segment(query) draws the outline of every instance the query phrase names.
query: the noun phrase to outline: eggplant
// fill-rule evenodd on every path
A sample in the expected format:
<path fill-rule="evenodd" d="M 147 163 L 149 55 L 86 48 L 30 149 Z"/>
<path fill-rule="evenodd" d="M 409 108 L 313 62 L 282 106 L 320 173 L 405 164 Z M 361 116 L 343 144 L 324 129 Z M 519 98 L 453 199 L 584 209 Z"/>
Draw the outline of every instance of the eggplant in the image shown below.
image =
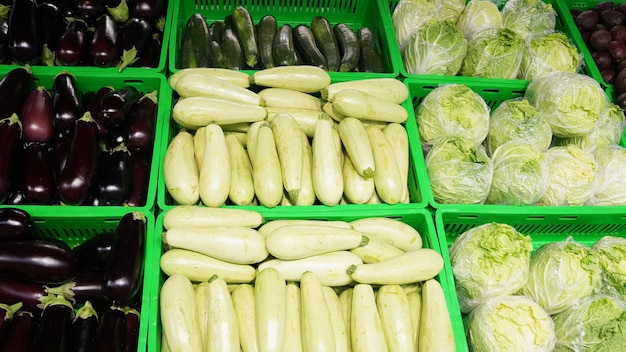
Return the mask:
<path fill-rule="evenodd" d="M 65 65 L 74 66 L 79 64 L 88 51 L 90 41 L 88 39 L 88 25 L 84 20 L 78 19 L 74 19 L 67 26 L 64 32 L 57 43 L 56 56 L 57 65 Z"/>
<path fill-rule="evenodd" d="M 87 112 L 77 121 L 69 151 L 67 161 L 60 174 L 57 183 L 57 190 L 61 200 L 63 203 L 73 205 L 80 205 L 87 199 L 94 183 L 95 174 L 97 169 L 100 152 L 100 148 L 98 144 L 98 136 L 97 125 L 88 112 Z"/>
<path fill-rule="evenodd" d="M 138 89 L 133 86 L 128 85 L 107 94 L 102 99 L 100 105 L 100 115 L 104 123 L 108 126 L 120 126 L 125 122 L 134 106 L 142 96 L 142 94 Z"/>
<path fill-rule="evenodd" d="M 131 152 L 142 153 L 150 152 L 154 147 L 154 142 L 155 128 L 158 106 L 157 90 L 144 95 L 139 101 L 137 107 L 131 117 L 127 128 L 126 145 Z"/>
<path fill-rule="evenodd" d="M 76 15 L 80 18 L 84 19 L 87 23 L 92 24 L 96 22 L 98 18 L 107 13 L 106 6 L 107 3 L 106 0 L 74 0 L 74 4 Z"/>
<path fill-rule="evenodd" d="M 41 41 L 38 28 L 37 17 L 37 5 L 35 0 L 14 0 L 13 5 L 10 12 L 8 34 L 9 38 L 9 47 L 13 57 L 19 64 L 35 64 L 39 60 L 41 52 Z"/>
<path fill-rule="evenodd" d="M 22 124 L 22 141 L 28 142 L 48 143 L 54 138 L 54 128 L 52 122 L 52 98 L 50 93 L 44 86 L 39 86 L 30 92 L 21 108 L 19 116 Z"/>
<path fill-rule="evenodd" d="M 131 167 L 130 153 L 123 142 L 111 150 L 109 155 L 104 160 L 102 167 L 102 173 L 99 174 L 98 189 L 98 198 L 103 205 L 122 205 L 124 201 L 128 198 L 132 186 L 131 175 L 129 171 Z"/>
<path fill-rule="evenodd" d="M 152 19 L 156 18 L 161 14 L 165 8 L 166 0 L 133 0 L 132 5 L 131 12 L 133 16 L 142 18 L 147 19 Z"/>
<path fill-rule="evenodd" d="M 51 297 L 50 295 L 62 295 L 68 299 L 72 297 L 73 293 L 71 289 L 73 285 L 71 282 L 62 284 L 57 286 L 50 286 L 19 278 L 13 278 L 4 276 L 0 276 L 0 301 L 9 304 L 13 304 L 19 302 L 23 304 L 23 309 L 33 311 L 42 309 L 47 299 Z"/>
<path fill-rule="evenodd" d="M 12 322 L 3 339 L 0 340 L 0 352 L 28 352 L 30 349 L 30 345 L 37 329 L 38 324 L 38 320 L 31 311 L 19 310 L 14 315 Z"/>
<path fill-rule="evenodd" d="M 137 207 L 146 205 L 151 169 L 151 161 L 149 156 L 135 154 L 131 156 L 131 171 L 132 181 L 131 192 L 125 203 L 128 206 Z"/>
<path fill-rule="evenodd" d="M 4 335 L 8 329 L 13 318 L 15 313 L 21 309 L 23 304 L 20 302 L 14 304 L 10 304 L 0 303 L 0 341 L 2 340 Z"/>
<path fill-rule="evenodd" d="M 121 126 L 110 126 L 108 129 L 108 133 L 104 140 L 105 149 L 109 151 L 109 152 L 113 149 L 120 145 L 121 143 L 125 143 L 125 138 L 126 140 L 127 135 L 126 131 L 123 125 Z"/>
<path fill-rule="evenodd" d="M 149 68 L 155 68 L 159 66 L 160 62 L 162 46 L 162 41 L 158 39 L 158 35 L 153 34 L 150 39 L 148 45 L 143 54 L 134 65 L 138 67 Z"/>
<path fill-rule="evenodd" d="M 26 239 L 31 238 L 33 223 L 31 216 L 27 211 L 19 208 L 9 207 L 4 208 L 0 208 L 0 240 Z M 2 302 L 1 298 L 0 302 Z"/>
<path fill-rule="evenodd" d="M 14 114 L 19 114 L 22 106 L 31 90 L 32 90 L 33 77 L 31 69 L 28 67 L 18 67 L 8 72 L 0 81 L 0 103 L 0 120 L 9 117 Z"/>
<path fill-rule="evenodd" d="M 22 279 L 44 284 L 51 285 L 61 284 L 66 282 L 74 276 L 76 272 L 76 265 L 71 248 L 63 242 L 52 239 L 32 239 L 30 240 L 16 240 L 3 242 L 0 248 L 0 275 L 15 278 Z"/>
<path fill-rule="evenodd" d="M 72 299 L 79 303 L 88 301 L 100 308 L 108 305 L 107 299 L 103 292 L 104 278 L 102 272 L 91 272 L 89 273 L 81 273 L 70 282 L 69 295 Z"/>
<path fill-rule="evenodd" d="M 133 65 L 147 50 L 152 35 L 154 30 L 148 21 L 142 18 L 134 17 L 125 22 L 121 31 L 121 41 L 120 45 L 121 53 L 120 61 L 118 65 L 118 69 L 120 72 L 128 66 Z"/>
<path fill-rule="evenodd" d="M 108 15 L 104 14 L 98 18 L 96 26 L 91 40 L 90 51 L 91 60 L 94 65 L 100 67 L 109 67 L 115 64 L 119 55 L 118 32 L 119 32 L 117 23 Z"/>
<path fill-rule="evenodd" d="M 107 126 L 103 122 L 100 113 L 100 104 L 103 97 L 107 94 L 114 91 L 113 87 L 109 86 L 104 86 L 97 90 L 91 98 L 87 106 L 87 111 L 89 111 L 92 117 L 98 126 L 98 130 L 100 137 L 106 137 L 108 133 Z"/>
<path fill-rule="evenodd" d="M 41 61 L 48 66 L 54 66 L 54 61 L 56 48 L 59 41 L 64 32 L 66 27 L 63 15 L 58 6 L 49 2 L 43 2 L 38 4 L 37 9 L 37 18 L 39 33 L 41 40 Z"/>
<path fill-rule="evenodd" d="M 72 323 L 74 316 L 74 312 L 72 304 L 62 296 L 58 295 L 52 297 L 44 306 L 40 323 L 34 337 L 31 351 L 44 352 L 68 352 L 71 341 L 71 333 Z"/>
<path fill-rule="evenodd" d="M 25 195 L 29 203 L 34 204 L 46 205 L 53 204 L 56 196 L 56 185 L 54 167 L 51 163 L 48 147 L 44 144 L 40 143 L 26 143 L 24 147 L 23 156 L 25 170 L 24 171 Z"/>
<path fill-rule="evenodd" d="M 75 76 L 68 72 L 61 72 L 55 76 L 52 89 L 52 119 L 54 128 L 58 132 L 66 132 L 73 129 L 76 121 L 80 118 L 83 112 L 82 101 L 82 92 L 79 87 L 78 82 Z"/>
<path fill-rule="evenodd" d="M 77 311 L 71 326 L 71 342 L 69 352 L 88 352 L 92 351 L 96 334 L 99 324 L 99 320 L 97 312 L 88 300 L 84 305 L 80 307 Z"/>
<path fill-rule="evenodd" d="M 113 306 L 101 313 L 100 322 L 96 333 L 92 351 L 95 352 L 124 352 L 124 343 L 126 328 L 125 315 L 123 309 L 118 307 Z"/>
<path fill-rule="evenodd" d="M 0 31 L 0 64 L 10 64 L 12 59 L 11 50 L 10 52 L 9 43 L 9 39 L 8 34 Z"/>
<path fill-rule="evenodd" d="M 124 308 L 126 326 L 124 348 L 124 352 L 136 352 L 138 349 L 138 345 L 140 322 L 140 313 L 136 309 L 130 308 Z"/>
<path fill-rule="evenodd" d="M 116 229 L 114 242 L 104 274 L 104 294 L 113 302 L 122 305 L 132 302 L 142 286 L 145 251 L 146 218 L 142 212 L 134 211 L 126 214 L 121 218 Z"/>
<path fill-rule="evenodd" d="M 114 232 L 103 232 L 92 237 L 72 248 L 73 253 L 79 267 L 84 268 L 88 268 L 96 270 L 104 270 L 109 256 L 110 254 L 114 238 Z"/>
<path fill-rule="evenodd" d="M 58 180 L 58 178 L 66 164 L 70 153 L 71 144 L 73 139 L 73 131 L 65 133 L 57 133 L 54 144 L 52 150 L 52 154 L 54 155 L 55 171 L 56 176 Z"/>
<path fill-rule="evenodd" d="M 11 190 L 11 185 L 13 181 L 13 174 L 16 162 L 16 152 L 21 132 L 21 126 L 17 115 L 14 113 L 11 117 L 0 120 L 0 203 L 4 203 L 9 197 Z"/>

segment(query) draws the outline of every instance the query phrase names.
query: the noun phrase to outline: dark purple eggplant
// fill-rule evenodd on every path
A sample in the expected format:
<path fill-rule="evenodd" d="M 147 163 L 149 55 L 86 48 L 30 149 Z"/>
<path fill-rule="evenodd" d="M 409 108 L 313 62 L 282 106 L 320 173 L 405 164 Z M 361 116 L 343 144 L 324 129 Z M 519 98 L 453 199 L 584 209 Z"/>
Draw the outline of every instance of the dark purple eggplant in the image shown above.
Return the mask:
<path fill-rule="evenodd" d="M 124 307 L 126 327 L 124 349 L 125 352 L 136 352 L 138 349 L 139 332 L 140 324 L 140 313 L 136 309 Z"/>
<path fill-rule="evenodd" d="M 73 139 L 73 131 L 63 133 L 57 133 L 54 143 L 52 153 L 54 157 L 55 173 L 58 179 L 66 163 L 69 156 L 70 152 L 71 143 Z"/>
<path fill-rule="evenodd" d="M 48 143 L 54 138 L 54 129 L 52 123 L 52 98 L 50 93 L 44 86 L 40 86 L 30 92 L 22 106 L 19 117 L 22 123 L 22 140 L 25 142 L 31 142 Z"/>
<path fill-rule="evenodd" d="M 106 150 L 110 151 L 118 146 L 122 143 L 125 143 L 125 138 L 126 140 L 127 135 L 126 131 L 123 125 L 121 126 L 110 126 L 108 129 L 108 135 L 104 139 L 104 144 Z"/>
<path fill-rule="evenodd" d="M 79 267 L 84 268 L 88 268 L 100 271 L 105 268 L 112 246 L 114 238 L 114 232 L 103 232 L 92 237 L 83 242 L 72 249 L 75 258 Z"/>
<path fill-rule="evenodd" d="M 62 296 L 58 295 L 51 298 L 44 307 L 41 317 L 40 323 L 34 337 L 31 351 L 46 352 L 68 352 L 71 341 L 72 322 L 74 317 L 74 312 L 72 304 Z"/>
<path fill-rule="evenodd" d="M 37 17 L 39 33 L 41 40 L 41 60 L 45 65 L 52 66 L 54 65 L 54 61 L 56 48 L 59 41 L 64 32 L 66 27 L 62 12 L 57 5 L 49 2 L 43 2 L 38 4 L 37 9 Z"/>
<path fill-rule="evenodd" d="M 105 282 L 103 290 L 106 296 L 112 301 L 121 305 L 125 305 L 133 300 L 140 290 L 143 279 L 143 271 L 145 252 L 145 243 L 146 221 L 145 215 L 142 212 L 135 211 L 125 214 L 120 220 L 116 229 L 114 242 L 104 276 Z"/>
<path fill-rule="evenodd" d="M 78 17 L 84 19 L 87 23 L 91 24 L 95 24 L 95 23 L 99 17 L 107 13 L 106 6 L 107 0 L 74 0 L 74 4 L 76 13 Z"/>
<path fill-rule="evenodd" d="M 25 170 L 24 171 L 25 195 L 30 204 L 48 205 L 53 204 L 56 196 L 56 185 L 54 168 L 49 153 L 49 149 L 45 144 L 39 143 L 27 143 L 24 147 L 23 157 Z"/>
<path fill-rule="evenodd" d="M 0 64 L 7 64 L 11 63 L 12 59 L 11 50 L 10 52 L 9 43 L 9 38 L 7 33 L 0 32 Z"/>
<path fill-rule="evenodd" d="M 83 306 L 78 309 L 72 323 L 71 340 L 71 345 L 70 352 L 88 352 L 92 351 L 95 338 L 99 323 L 98 315 L 96 311 L 88 300 Z"/>
<path fill-rule="evenodd" d="M 41 51 L 41 40 L 39 35 L 37 19 L 37 5 L 35 0 L 14 0 L 10 13 L 8 34 L 9 38 L 9 46 L 13 57 L 19 64 L 34 64 L 39 60 Z"/>
<path fill-rule="evenodd" d="M 154 30 L 148 21 L 142 18 L 134 17 L 125 22 L 121 31 L 121 44 L 120 42 L 121 54 L 120 61 L 118 65 L 118 69 L 120 72 L 126 67 L 134 64 L 137 60 L 143 56 L 147 49 Z"/>
<path fill-rule="evenodd" d="M 10 304 L 21 302 L 24 309 L 31 311 L 42 309 L 47 299 L 56 294 L 62 295 L 68 299 L 72 297 L 73 293 L 71 290 L 73 283 L 65 283 L 58 286 L 48 286 L 28 280 L 0 276 L 0 301 Z"/>
<path fill-rule="evenodd" d="M 94 183 L 95 174 L 97 169 L 100 152 L 100 148 L 98 144 L 98 134 L 97 125 L 88 112 L 87 112 L 77 121 L 69 151 L 67 161 L 61 173 L 58 178 L 57 187 L 58 193 L 62 202 L 71 205 L 80 205 L 87 199 Z"/>
<path fill-rule="evenodd" d="M 100 316 L 100 321 L 95 338 L 92 351 L 95 352 L 124 352 L 124 343 L 126 328 L 125 315 L 123 309 L 118 307 L 113 306 L 104 311 Z"/>
<path fill-rule="evenodd" d="M 79 87 L 77 79 L 72 73 L 66 72 L 61 72 L 55 76 L 52 89 L 52 120 L 54 128 L 58 132 L 66 132 L 73 129 L 76 121 L 80 118 L 83 112 L 82 101 L 82 92 Z"/>
<path fill-rule="evenodd" d="M 70 298 L 80 303 L 89 301 L 98 307 L 103 307 L 108 305 L 108 301 L 103 292 L 104 279 L 102 272 L 93 272 L 89 273 L 82 273 L 77 276 L 70 282 L 69 295 L 68 299 Z"/>
<path fill-rule="evenodd" d="M 10 117 L 0 120 L 0 203 L 4 203 L 10 195 L 11 189 L 11 185 L 13 181 L 13 174 L 16 162 L 16 153 L 21 132 L 21 125 L 16 113 Z"/>
<path fill-rule="evenodd" d="M 79 64 L 88 51 L 90 41 L 88 41 L 88 26 L 86 22 L 80 19 L 75 19 L 68 24 L 64 32 L 57 43 L 56 56 L 57 64 L 64 65 L 74 66 Z"/>
<path fill-rule="evenodd" d="M 100 105 L 100 111 L 101 117 L 104 123 L 109 126 L 120 126 L 127 120 L 134 106 L 142 96 L 142 93 L 136 87 L 127 85 L 105 95 L 102 99 Z"/>
<path fill-rule="evenodd" d="M 165 7 L 166 1 L 164 0 L 133 0 L 132 3 L 131 13 L 136 17 L 147 19 L 152 19 L 156 18 L 161 15 Z"/>
<path fill-rule="evenodd" d="M 136 154 L 131 156 L 131 166 L 132 186 L 131 192 L 125 203 L 127 206 L 136 207 L 143 206 L 146 204 L 151 170 L 150 166 L 151 166 L 150 156 Z"/>
<path fill-rule="evenodd" d="M 157 112 L 158 108 L 158 91 L 153 91 L 153 92 L 145 94 L 139 101 L 136 109 L 130 118 L 129 124 L 127 130 L 126 145 L 131 152 L 144 153 L 151 151 L 154 146 L 154 138 Z"/>
<path fill-rule="evenodd" d="M 119 56 L 118 31 L 118 25 L 109 15 L 105 14 L 98 18 L 91 42 L 90 51 L 92 62 L 95 66 L 102 67 L 109 67 L 115 65 Z"/>
<path fill-rule="evenodd" d="M 101 137 L 106 137 L 108 133 L 107 126 L 103 122 L 100 113 L 100 106 L 102 98 L 107 94 L 114 91 L 113 87 L 109 86 L 104 86 L 97 90 L 90 99 L 87 105 L 87 109 L 96 123 L 98 127 L 98 132 Z"/>
<path fill-rule="evenodd" d="M 16 312 L 22 308 L 23 304 L 21 303 L 16 303 L 11 305 L 3 303 L 0 303 L 0 341 L 3 340 L 4 335 L 7 331 L 11 324 L 13 317 Z"/>
<path fill-rule="evenodd" d="M 125 0 L 108 0 L 106 7 L 109 13 L 115 21 L 119 23 L 123 23 L 127 21 L 129 17 L 129 13 L 128 2 Z"/>
<path fill-rule="evenodd" d="M 53 285 L 65 283 L 74 276 L 76 272 L 76 265 L 71 248 L 66 244 L 60 241 L 51 239 L 33 239 L 29 240 L 22 240 L 4 241 L 0 247 L 0 275 L 15 278 L 22 279 L 44 284 Z"/>
<path fill-rule="evenodd" d="M 19 114 L 22 106 L 28 95 L 32 89 L 33 77 L 31 69 L 28 67 L 18 67 L 8 72 L 0 81 L 0 109 L 0 120 L 9 117 L 14 114 Z"/>
<path fill-rule="evenodd" d="M 154 68 L 159 67 L 160 63 L 161 54 L 162 48 L 162 41 L 158 39 L 158 34 L 153 34 L 150 39 L 147 47 L 144 51 L 144 53 L 138 60 L 134 65 L 138 67 L 149 68 Z"/>
<path fill-rule="evenodd" d="M 103 205 L 122 205 L 129 195 L 132 187 L 132 183 L 130 171 L 131 167 L 130 153 L 123 142 L 111 150 L 109 155 L 103 159 L 102 171 L 99 173 L 98 190 L 98 198 Z"/>
<path fill-rule="evenodd" d="M 24 310 L 19 310 L 14 316 L 10 326 L 3 339 L 0 339 L 0 352 L 26 352 L 30 351 L 30 345 L 33 339 L 38 326 L 38 320 L 32 312 Z"/>
<path fill-rule="evenodd" d="M 10 240 L 31 238 L 32 233 L 33 221 L 28 211 L 18 208 L 8 207 L 6 208 L 0 208 L 0 240 Z"/>

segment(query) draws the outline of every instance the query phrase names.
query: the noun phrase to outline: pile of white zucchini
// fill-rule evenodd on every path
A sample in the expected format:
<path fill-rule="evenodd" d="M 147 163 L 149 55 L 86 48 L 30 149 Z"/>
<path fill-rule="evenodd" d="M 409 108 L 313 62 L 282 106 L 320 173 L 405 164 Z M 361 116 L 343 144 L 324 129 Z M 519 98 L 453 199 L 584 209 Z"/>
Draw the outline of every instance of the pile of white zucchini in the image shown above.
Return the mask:
<path fill-rule="evenodd" d="M 209 68 L 183 69 L 172 75 L 168 82 L 179 97 L 173 107 L 172 119 L 180 128 L 169 143 L 165 155 L 163 169 L 166 188 L 175 204 L 186 205 L 202 202 L 205 206 L 218 207 L 230 202 L 235 205 L 262 205 L 268 207 L 283 205 L 343 204 L 408 203 L 409 143 L 404 123 L 409 115 L 401 103 L 408 98 L 408 89 L 401 81 L 391 78 L 384 78 L 332 83 L 327 71 L 311 66 L 284 66 L 257 71 L 251 75 L 238 71 Z M 250 90 L 251 84 L 260 89 L 258 93 Z"/>
<path fill-rule="evenodd" d="M 165 250 L 161 257 L 160 266 L 166 277 L 160 291 L 160 319 L 162 326 L 162 351 L 250 352 L 255 351 L 400 351 L 443 352 L 456 350 L 451 321 L 442 287 L 435 278 L 443 268 L 443 259 L 439 253 L 429 248 L 422 248 L 422 236 L 412 226 L 398 220 L 381 217 L 341 221 L 281 219 L 266 222 L 259 213 L 244 209 L 179 206 L 171 209 L 163 217 L 163 246 Z"/>

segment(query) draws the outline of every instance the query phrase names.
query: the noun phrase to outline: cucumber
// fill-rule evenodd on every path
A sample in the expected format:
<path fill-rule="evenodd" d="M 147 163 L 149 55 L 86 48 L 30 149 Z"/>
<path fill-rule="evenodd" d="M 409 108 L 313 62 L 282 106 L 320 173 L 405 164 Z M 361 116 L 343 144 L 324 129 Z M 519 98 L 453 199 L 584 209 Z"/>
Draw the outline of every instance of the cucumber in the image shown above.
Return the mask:
<path fill-rule="evenodd" d="M 246 64 L 251 68 L 254 68 L 257 64 L 259 57 L 259 49 L 256 38 L 255 29 L 251 16 L 247 9 L 241 6 L 237 6 L 232 13 L 232 20 L 234 24 L 236 33 L 240 41 L 243 51 Z"/>
<path fill-rule="evenodd" d="M 359 63 L 360 51 L 360 45 L 357 37 L 353 30 L 344 23 L 338 23 L 332 28 L 338 44 L 341 55 L 341 63 L 339 69 L 340 72 L 347 72 L 354 71 L 357 67 Z"/>
<path fill-rule="evenodd" d="M 296 50 L 302 55 L 303 62 L 323 69 L 327 71 L 328 67 L 325 57 L 317 46 L 315 40 L 312 30 L 305 25 L 301 24 L 296 26 L 293 31 L 294 42 Z"/>
<path fill-rule="evenodd" d="M 214 68 L 226 68 L 226 59 L 222 50 L 221 44 L 216 41 L 211 41 L 209 44 L 210 49 L 209 56 L 209 67 Z"/>
<path fill-rule="evenodd" d="M 197 13 L 191 16 L 187 21 L 184 33 L 183 34 L 179 51 L 179 68 L 209 67 L 209 52 L 210 48 L 206 44 L 209 40 L 209 33 L 208 26 L 204 17 L 201 14 Z"/>
<path fill-rule="evenodd" d="M 212 23 L 211 23 L 208 28 L 210 39 L 212 41 L 220 42 L 222 37 L 223 32 L 225 28 L 225 23 L 222 21 L 216 21 Z"/>
<path fill-rule="evenodd" d="M 273 40 L 272 50 L 272 54 L 274 62 L 276 66 L 291 66 L 295 64 L 296 57 L 295 56 L 295 51 L 293 35 L 293 31 L 292 27 L 288 24 L 283 24 L 278 30 Z"/>
<path fill-rule="evenodd" d="M 257 29 L 257 37 L 262 68 L 270 68 L 275 66 L 272 54 L 274 38 L 277 32 L 277 23 L 275 17 L 271 15 L 264 15 L 258 24 Z"/>
<path fill-rule="evenodd" d="M 326 60 L 327 66 L 329 71 L 338 71 L 340 66 L 341 60 L 337 40 L 330 24 L 327 19 L 322 16 L 315 16 L 311 23 L 311 29 L 317 46 L 320 50 Z"/>
<path fill-rule="evenodd" d="M 360 50 L 359 69 L 363 72 L 385 72 L 385 65 L 381 57 L 376 48 L 376 39 L 372 31 L 367 27 L 363 27 L 358 31 L 357 35 L 360 45 Z"/>
<path fill-rule="evenodd" d="M 245 66 L 244 55 L 240 41 L 237 35 L 232 27 L 226 27 L 223 33 L 221 42 L 221 46 L 224 57 L 224 67 L 229 69 L 238 70 L 244 69 Z"/>

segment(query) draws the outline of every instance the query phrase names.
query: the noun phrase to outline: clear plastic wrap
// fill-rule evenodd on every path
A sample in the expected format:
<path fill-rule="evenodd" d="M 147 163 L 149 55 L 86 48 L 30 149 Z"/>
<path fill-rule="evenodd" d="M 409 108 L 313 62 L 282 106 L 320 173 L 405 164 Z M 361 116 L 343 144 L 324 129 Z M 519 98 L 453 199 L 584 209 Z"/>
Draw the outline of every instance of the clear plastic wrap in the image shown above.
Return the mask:
<path fill-rule="evenodd" d="M 503 27 L 503 20 L 500 11 L 495 3 L 489 0 L 472 0 L 467 3 L 456 24 L 458 28 L 462 30 L 466 39 L 469 40 L 473 38 L 477 33 L 487 29 L 497 29 Z"/>
<path fill-rule="evenodd" d="M 411 74 L 430 74 L 452 76 L 456 75 L 459 71 L 467 51 L 467 42 L 463 35 L 463 32 L 455 26 L 453 22 L 442 20 L 433 20 L 424 24 L 412 34 L 404 51 L 403 60 L 404 66 L 407 72 Z"/>
<path fill-rule="evenodd" d="M 497 29 L 486 29 L 476 34 L 468 43 L 468 49 L 460 72 L 462 76 L 489 78 L 516 79 L 517 77 L 523 54 L 524 42 L 522 38 L 513 31 L 503 28 Z"/>
<path fill-rule="evenodd" d="M 623 300 L 626 300 L 626 238 L 614 236 L 602 236 L 591 248 L 597 255 L 599 259 L 600 265 L 603 271 L 603 277 L 604 291 Z"/>
<path fill-rule="evenodd" d="M 531 80 L 551 72 L 578 72 L 583 64 L 583 56 L 578 50 L 571 40 L 563 33 L 559 32 L 555 32 L 546 35 L 530 38 L 524 48 L 518 76 L 520 79 Z"/>
<path fill-rule="evenodd" d="M 591 133 L 581 136 L 566 138 L 560 138 L 555 141 L 559 145 L 564 145 L 573 144 L 591 152 L 601 148 L 619 144 L 624 131 L 625 123 L 626 119 L 622 108 L 615 104 L 609 104 L 605 110 L 603 110 Z"/>
<path fill-rule="evenodd" d="M 588 203 L 589 205 L 608 206 L 621 206 L 626 205 L 626 148 L 618 145 L 613 145 L 596 149 L 594 154 L 596 159 L 597 169 L 595 178 L 594 193 Z"/>
<path fill-rule="evenodd" d="M 557 14 L 551 4 L 546 3 L 541 0 L 509 0 L 504 5 L 501 11 L 503 19 L 503 27 L 513 31 L 524 39 L 542 35 L 548 34 L 554 31 L 556 24 L 556 18 Z"/>

